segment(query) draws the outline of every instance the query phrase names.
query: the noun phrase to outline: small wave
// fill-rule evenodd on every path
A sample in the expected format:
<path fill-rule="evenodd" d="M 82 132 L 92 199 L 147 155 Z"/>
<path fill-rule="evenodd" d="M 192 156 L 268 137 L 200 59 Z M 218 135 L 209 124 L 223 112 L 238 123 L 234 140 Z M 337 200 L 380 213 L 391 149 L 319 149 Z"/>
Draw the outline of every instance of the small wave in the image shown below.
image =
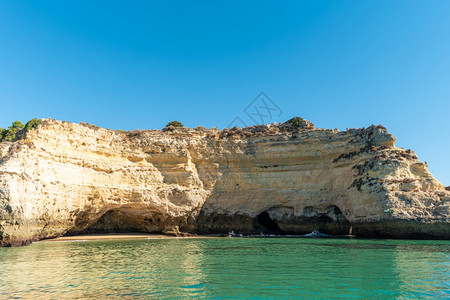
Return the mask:
<path fill-rule="evenodd" d="M 243 237 L 245 236 L 241 233 L 242 234 L 237 234 L 233 231 L 232 231 L 228 233 L 228 236 L 231 237 Z"/>
<path fill-rule="evenodd" d="M 323 233 L 322 233 L 317 230 L 313 230 L 312 232 L 304 235 L 302 236 L 307 237 L 326 237 L 330 235 Z"/>

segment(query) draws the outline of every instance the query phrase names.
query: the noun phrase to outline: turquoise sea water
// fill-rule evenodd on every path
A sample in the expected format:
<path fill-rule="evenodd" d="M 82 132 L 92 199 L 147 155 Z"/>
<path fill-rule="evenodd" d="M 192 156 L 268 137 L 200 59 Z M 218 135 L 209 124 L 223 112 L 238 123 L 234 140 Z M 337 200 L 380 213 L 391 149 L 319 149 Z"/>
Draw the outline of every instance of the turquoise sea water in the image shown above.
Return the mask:
<path fill-rule="evenodd" d="M 294 238 L 198 238 L 200 239 L 130 240 L 51 242 L 39 242 L 26 247 L 10 248 L 0 248 L 0 298 L 7 298 L 95 298 L 209 298 L 215 299 L 232 298 L 254 299 L 321 298 L 406 298 L 450 298 L 450 241 L 430 241 Z"/>

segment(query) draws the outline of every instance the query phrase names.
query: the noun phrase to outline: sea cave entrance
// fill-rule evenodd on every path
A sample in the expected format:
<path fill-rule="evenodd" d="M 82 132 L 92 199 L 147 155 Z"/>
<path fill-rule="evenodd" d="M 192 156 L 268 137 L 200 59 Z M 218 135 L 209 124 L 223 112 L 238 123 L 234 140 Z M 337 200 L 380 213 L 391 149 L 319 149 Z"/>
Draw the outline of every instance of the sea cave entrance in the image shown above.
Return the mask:
<path fill-rule="evenodd" d="M 261 232 L 264 234 L 284 234 L 283 230 L 281 230 L 276 221 L 272 219 L 267 211 L 264 211 L 257 215 L 253 221 L 253 230 L 257 232 Z"/>

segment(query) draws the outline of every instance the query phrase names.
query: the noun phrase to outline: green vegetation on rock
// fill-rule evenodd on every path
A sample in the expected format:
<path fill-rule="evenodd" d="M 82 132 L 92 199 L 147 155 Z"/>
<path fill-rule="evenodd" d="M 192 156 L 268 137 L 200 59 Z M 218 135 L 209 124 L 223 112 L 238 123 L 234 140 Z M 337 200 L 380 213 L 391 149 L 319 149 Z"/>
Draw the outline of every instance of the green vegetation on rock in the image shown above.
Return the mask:
<path fill-rule="evenodd" d="M 40 121 L 39 119 L 34 118 L 32 119 L 26 123 L 25 128 L 24 126 L 24 131 L 25 133 L 32 129 L 37 127 L 39 125 Z"/>
<path fill-rule="evenodd" d="M 294 117 L 290 119 L 285 122 L 285 124 L 292 124 L 293 129 L 294 128 L 297 128 L 301 126 L 304 121 L 305 123 L 305 120 L 303 118 L 299 117 Z"/>
<path fill-rule="evenodd" d="M 169 122 L 166 126 L 167 127 L 171 126 L 176 127 L 184 127 L 184 126 L 181 122 L 177 121 L 173 121 Z"/>
<path fill-rule="evenodd" d="M 14 141 L 23 136 L 30 130 L 36 127 L 37 127 L 40 122 L 40 120 L 33 118 L 32 120 L 28 121 L 25 126 L 21 121 L 14 121 L 11 126 L 10 126 L 6 129 L 0 128 L 0 142 L 7 141 Z"/>
<path fill-rule="evenodd" d="M 14 121 L 11 126 L 9 126 L 5 133 L 3 137 L 3 140 L 7 141 L 11 141 L 15 140 L 18 133 L 23 129 L 25 125 L 22 122 L 18 121 Z"/>

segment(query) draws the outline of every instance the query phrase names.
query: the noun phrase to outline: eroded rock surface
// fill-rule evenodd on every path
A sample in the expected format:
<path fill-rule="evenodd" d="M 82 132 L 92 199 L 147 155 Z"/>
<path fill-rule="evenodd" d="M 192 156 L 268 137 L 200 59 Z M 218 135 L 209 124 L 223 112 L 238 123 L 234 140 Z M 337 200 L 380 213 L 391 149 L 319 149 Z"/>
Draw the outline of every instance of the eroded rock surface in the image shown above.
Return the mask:
<path fill-rule="evenodd" d="M 450 238 L 450 192 L 430 174 L 426 164 L 419 161 L 413 151 L 394 147 L 395 138 L 381 126 L 343 131 L 314 128 L 312 123 L 305 121 L 297 129 L 287 124 L 257 126 L 222 130 L 198 128 L 169 128 L 165 130 L 134 131 L 125 133 L 85 124 L 77 124 L 46 119 L 39 126 L 17 142 L 0 144 L 0 245 L 24 245 L 34 240 L 84 232 L 117 232 L 121 231 L 223 233 L 231 231 L 246 233 L 257 232 L 303 234 L 317 229 L 324 233 L 384 237 L 432 238 Z"/>

